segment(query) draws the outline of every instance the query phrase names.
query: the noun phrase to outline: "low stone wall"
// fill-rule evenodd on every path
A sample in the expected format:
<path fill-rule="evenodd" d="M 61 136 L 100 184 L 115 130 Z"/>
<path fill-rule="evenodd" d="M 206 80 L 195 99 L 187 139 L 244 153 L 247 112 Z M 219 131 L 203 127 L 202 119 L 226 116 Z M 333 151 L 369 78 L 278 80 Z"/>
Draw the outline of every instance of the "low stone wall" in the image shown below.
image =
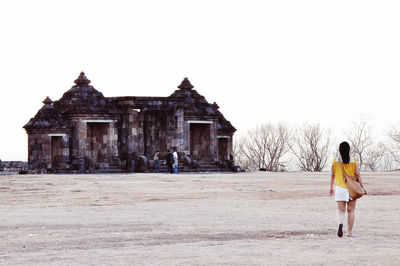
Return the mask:
<path fill-rule="evenodd" d="M 17 173 L 28 170 L 28 164 L 27 162 L 19 161 L 0 161 L 0 175 L 16 174 Z"/>

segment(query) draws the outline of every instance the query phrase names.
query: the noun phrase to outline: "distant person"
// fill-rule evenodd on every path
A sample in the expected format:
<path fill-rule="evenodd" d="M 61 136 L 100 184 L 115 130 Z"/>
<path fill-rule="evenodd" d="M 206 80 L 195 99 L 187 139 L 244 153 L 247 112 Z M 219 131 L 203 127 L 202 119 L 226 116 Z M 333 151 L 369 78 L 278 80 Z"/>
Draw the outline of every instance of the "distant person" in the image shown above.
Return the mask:
<path fill-rule="evenodd" d="M 160 170 L 160 164 L 159 155 L 159 151 L 157 150 L 155 154 L 153 160 L 154 158 L 154 162 L 155 170 Z"/>
<path fill-rule="evenodd" d="M 173 157 L 174 162 L 173 165 L 173 169 L 175 174 L 179 173 L 178 172 L 178 156 L 176 148 L 174 148 Z"/>
<path fill-rule="evenodd" d="M 172 174 L 173 172 L 173 165 L 174 161 L 172 153 L 171 154 L 170 150 L 167 151 L 166 159 L 166 163 L 168 168 L 168 172 Z"/>
<path fill-rule="evenodd" d="M 355 219 L 355 215 L 356 199 L 354 200 L 350 198 L 346 183 L 341 169 L 340 162 L 335 157 L 335 159 L 332 165 L 330 187 L 330 195 L 335 194 L 335 201 L 337 202 L 338 212 L 338 230 L 337 235 L 342 238 L 343 234 L 343 227 L 345 216 L 346 208 L 347 210 L 348 217 L 347 222 L 348 222 L 347 235 L 349 237 L 353 237 L 353 227 Z M 350 145 L 346 142 L 342 142 L 339 146 L 339 151 L 343 164 L 343 168 L 347 176 L 355 176 L 360 184 L 363 189 L 363 184 L 357 164 L 356 159 L 350 160 Z M 336 182 L 335 190 L 333 189 L 334 181 Z"/>

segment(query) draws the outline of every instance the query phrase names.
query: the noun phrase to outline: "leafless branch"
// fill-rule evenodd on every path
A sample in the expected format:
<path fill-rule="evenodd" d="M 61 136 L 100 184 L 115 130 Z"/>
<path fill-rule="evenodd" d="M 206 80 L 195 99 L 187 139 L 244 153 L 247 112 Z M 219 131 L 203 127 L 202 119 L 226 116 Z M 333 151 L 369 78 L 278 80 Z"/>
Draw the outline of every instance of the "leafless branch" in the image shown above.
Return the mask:
<path fill-rule="evenodd" d="M 323 131 L 319 124 L 311 125 L 306 124 L 298 130 L 298 134 L 293 137 L 294 144 L 291 150 L 294 155 L 297 159 L 300 169 L 304 171 L 322 171 L 326 167 L 329 154 L 331 146 L 331 136 L 330 131 Z"/>
<path fill-rule="evenodd" d="M 246 136 L 241 138 L 235 149 L 237 149 L 236 156 L 241 163 L 242 168 L 249 170 L 257 170 L 261 168 L 264 168 L 269 171 L 277 171 L 283 157 L 290 149 L 290 140 L 291 132 L 285 125 L 281 124 L 275 126 L 269 123 L 257 127 L 253 130 L 249 130 Z"/>
<path fill-rule="evenodd" d="M 346 136 L 350 142 L 352 149 L 353 153 L 359 158 L 359 165 L 360 169 L 363 169 L 366 153 L 368 149 L 372 144 L 372 131 L 371 126 L 369 126 L 368 122 L 365 118 L 361 118 L 353 123 L 353 127 L 350 131 L 346 132 Z"/>

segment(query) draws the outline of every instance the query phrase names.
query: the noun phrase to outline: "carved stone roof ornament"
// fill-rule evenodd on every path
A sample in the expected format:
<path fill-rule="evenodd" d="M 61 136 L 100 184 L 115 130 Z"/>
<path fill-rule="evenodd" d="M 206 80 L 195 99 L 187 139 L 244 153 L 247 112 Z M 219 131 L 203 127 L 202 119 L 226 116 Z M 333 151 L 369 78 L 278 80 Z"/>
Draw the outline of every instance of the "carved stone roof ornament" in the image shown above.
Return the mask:
<path fill-rule="evenodd" d="M 119 112 L 114 105 L 110 100 L 105 98 L 103 94 L 97 90 L 91 85 L 89 85 L 91 81 L 85 76 L 84 72 L 81 72 L 78 78 L 73 82 L 77 85 L 72 86 L 72 88 L 63 94 L 63 95 L 58 101 L 54 102 L 54 106 L 62 113 L 77 114 L 100 114 L 115 113 Z"/>
<path fill-rule="evenodd" d="M 190 82 L 186 76 L 184 79 L 178 87 L 179 89 L 190 90 L 195 87 L 190 83 Z"/>
<path fill-rule="evenodd" d="M 50 105 L 54 102 L 47 96 L 43 102 L 42 103 Z"/>
<path fill-rule="evenodd" d="M 186 77 L 178 87 L 180 89 L 175 91 L 170 97 L 179 101 L 183 106 L 185 110 L 185 115 L 193 117 L 212 118 L 217 117 L 217 110 L 214 105 L 208 103 L 204 96 L 200 95 L 195 89 L 191 89 L 194 87 Z"/>
<path fill-rule="evenodd" d="M 42 102 L 44 105 L 42 107 L 33 118 L 31 118 L 29 122 L 23 127 L 28 130 L 31 129 L 68 129 L 68 122 L 64 120 L 63 116 L 55 109 L 53 105 L 53 101 L 48 97 Z"/>
<path fill-rule="evenodd" d="M 81 72 L 79 76 L 74 82 L 75 84 L 83 86 L 81 85 L 87 85 L 91 83 L 91 81 L 86 77 L 84 72 Z"/>

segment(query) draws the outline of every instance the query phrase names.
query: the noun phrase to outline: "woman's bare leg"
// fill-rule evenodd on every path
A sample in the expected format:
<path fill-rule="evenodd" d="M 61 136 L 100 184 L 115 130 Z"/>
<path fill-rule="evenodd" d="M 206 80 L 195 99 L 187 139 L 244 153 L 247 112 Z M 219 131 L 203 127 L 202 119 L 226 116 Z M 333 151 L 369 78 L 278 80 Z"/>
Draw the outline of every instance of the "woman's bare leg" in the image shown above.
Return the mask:
<path fill-rule="evenodd" d="M 345 214 L 346 208 L 346 202 L 342 201 L 337 201 L 338 211 L 338 222 L 339 226 L 338 231 L 338 236 L 341 237 L 343 236 L 343 227 Z"/>
<path fill-rule="evenodd" d="M 353 201 L 349 201 L 347 205 L 348 219 L 348 225 L 347 236 L 352 236 L 352 231 L 355 219 L 355 214 L 356 200 L 351 200 Z"/>

